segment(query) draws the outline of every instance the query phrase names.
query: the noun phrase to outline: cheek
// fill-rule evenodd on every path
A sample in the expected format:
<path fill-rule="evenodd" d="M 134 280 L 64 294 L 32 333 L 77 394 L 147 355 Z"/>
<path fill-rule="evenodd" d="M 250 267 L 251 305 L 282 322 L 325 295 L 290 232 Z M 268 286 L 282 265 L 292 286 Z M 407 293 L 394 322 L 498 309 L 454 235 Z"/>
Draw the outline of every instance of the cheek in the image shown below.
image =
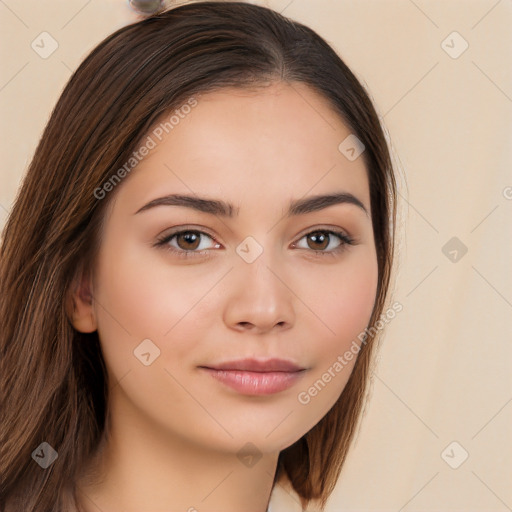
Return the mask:
<path fill-rule="evenodd" d="M 362 331 L 367 327 L 373 308 L 377 290 L 378 272 L 376 257 L 372 250 L 351 255 L 347 260 L 345 265 L 335 266 L 330 272 L 328 267 L 318 270 L 316 275 L 309 275 L 307 281 L 302 282 L 301 296 L 312 312 L 309 316 L 311 322 L 316 318 L 318 335 L 323 341 L 317 355 L 323 360 L 326 356 L 343 349 L 348 344 Z"/>
<path fill-rule="evenodd" d="M 370 259 L 366 264 L 362 264 L 343 275 L 341 281 L 332 292 L 328 310 L 329 318 L 333 330 L 339 338 L 341 349 L 367 327 L 374 305 L 377 287 L 377 263 Z"/>
<path fill-rule="evenodd" d="M 316 324 L 318 334 L 314 337 L 315 343 L 310 344 L 309 351 L 313 368 L 309 376 L 302 385 L 297 396 L 298 403 L 302 405 L 304 415 L 311 417 L 311 427 L 332 407 L 345 387 L 355 364 L 361 342 L 359 337 L 367 327 L 372 313 L 377 289 L 378 273 L 376 257 L 370 252 L 347 265 L 329 275 L 329 279 L 324 280 L 325 286 L 310 287 L 302 293 L 312 301 L 307 303 L 317 316 L 310 315 L 310 332 L 314 332 L 311 325 Z"/>
<path fill-rule="evenodd" d="M 113 380 L 121 382 L 113 396 L 122 391 L 144 414 L 178 430 L 182 428 L 173 418 L 177 410 L 186 415 L 198 414 L 190 397 L 181 387 L 182 374 L 186 374 L 191 356 L 204 337 L 199 335 L 207 331 L 201 323 L 212 317 L 214 305 L 208 299 L 207 292 L 220 278 L 215 272 L 203 273 L 198 267 L 172 266 L 148 258 L 148 251 L 129 245 L 123 246 L 121 240 L 117 243 L 104 243 L 98 263 L 95 293 L 99 335 L 108 372 Z M 149 352 L 149 364 L 145 365 L 143 355 Z M 198 315 L 208 307 L 209 314 Z M 171 375 L 177 375 L 176 382 Z"/>
<path fill-rule="evenodd" d="M 135 360 L 133 352 L 144 339 L 151 339 L 161 351 L 161 362 L 167 355 L 169 345 L 172 345 L 172 360 L 176 361 L 181 355 L 185 356 L 197 342 L 187 333 L 202 331 L 202 324 L 211 320 L 212 311 L 208 317 L 203 310 L 215 307 L 209 300 L 208 292 L 221 277 L 219 273 L 193 265 L 173 266 L 165 263 L 165 256 L 151 260 L 148 256 L 148 249 L 124 242 L 120 236 L 104 244 L 98 263 L 95 293 L 98 329 L 107 359 L 121 372 L 124 367 L 132 366 Z"/>

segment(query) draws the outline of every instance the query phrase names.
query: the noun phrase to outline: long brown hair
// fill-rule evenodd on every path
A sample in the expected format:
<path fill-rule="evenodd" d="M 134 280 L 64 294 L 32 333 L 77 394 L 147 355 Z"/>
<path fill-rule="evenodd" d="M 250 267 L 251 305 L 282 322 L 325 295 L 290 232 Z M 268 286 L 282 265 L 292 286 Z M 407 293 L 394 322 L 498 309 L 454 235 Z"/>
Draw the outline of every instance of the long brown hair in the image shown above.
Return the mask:
<path fill-rule="evenodd" d="M 1 386 L 1 497 L 6 511 L 43 512 L 64 510 L 63 497 L 74 485 L 81 469 L 99 444 L 104 430 L 109 386 L 97 332 L 83 334 L 73 328 L 65 305 L 77 276 L 92 271 L 106 209 L 115 192 L 102 199 L 95 193 L 129 158 L 137 144 L 159 117 L 181 106 L 191 97 L 226 87 L 254 88 L 271 82 L 305 83 L 325 98 L 365 147 L 363 157 L 368 171 L 373 226 L 378 262 L 378 285 L 371 325 L 380 317 L 387 299 L 393 260 L 396 184 L 388 148 L 377 114 L 364 88 L 334 50 L 313 30 L 264 7 L 238 2 L 196 2 L 161 12 L 116 31 L 92 50 L 70 79 L 56 105 L 38 145 L 4 229 L 0 257 L 0 326 L 2 377 Z M 337 480 L 362 412 L 376 334 L 371 331 L 362 346 L 348 382 L 335 405 L 308 433 L 280 453 L 276 478 L 285 473 L 305 506 L 311 500 L 319 500 L 323 508 Z M 57 451 L 57 459 L 45 470 L 33 461 L 33 453 L 44 441 Z"/>

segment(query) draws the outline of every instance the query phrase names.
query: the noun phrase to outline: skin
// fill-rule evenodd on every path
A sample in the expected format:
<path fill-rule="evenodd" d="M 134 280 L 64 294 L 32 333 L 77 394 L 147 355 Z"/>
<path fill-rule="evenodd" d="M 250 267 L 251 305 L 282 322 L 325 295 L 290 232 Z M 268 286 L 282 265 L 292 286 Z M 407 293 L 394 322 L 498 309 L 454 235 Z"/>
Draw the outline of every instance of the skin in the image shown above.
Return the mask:
<path fill-rule="evenodd" d="M 198 104 L 117 187 L 105 221 L 99 255 L 91 279 L 83 278 L 74 296 L 76 305 L 71 318 L 76 329 L 85 332 L 98 331 L 110 381 L 110 409 L 111 435 L 87 470 L 103 471 L 103 481 L 93 482 L 84 477 L 79 486 L 86 511 L 181 511 L 264 512 L 268 505 L 279 452 L 294 443 L 322 419 L 340 396 L 355 362 L 355 357 L 307 404 L 300 403 L 297 396 L 315 383 L 369 324 L 377 287 L 377 262 L 371 222 L 369 189 L 364 159 L 348 160 L 337 147 L 351 132 L 323 98 L 303 84 L 276 83 L 258 91 L 224 90 L 200 96 Z M 289 359 L 307 369 L 291 389 L 265 396 L 241 395 L 197 367 L 245 357 Z M 229 201 L 240 212 L 231 219 L 178 206 L 159 206 L 134 215 L 147 202 L 170 193 L 190 194 Z M 351 193 L 361 201 L 368 212 L 350 203 L 336 204 L 322 210 L 288 218 L 284 215 L 292 199 L 341 191 Z M 197 243 L 175 238 L 166 245 L 178 251 L 204 251 L 185 259 L 154 243 L 179 226 L 205 232 Z M 333 233 L 324 244 L 306 235 L 321 228 L 340 230 L 356 240 L 337 254 L 332 252 L 341 242 Z M 160 356 L 146 367 L 133 353 L 143 339 L 150 339 L 160 350 Z M 261 255 L 249 264 L 235 250 L 250 235 L 264 249 Z M 251 467 L 242 464 L 236 453 L 250 441 L 262 457 Z"/>

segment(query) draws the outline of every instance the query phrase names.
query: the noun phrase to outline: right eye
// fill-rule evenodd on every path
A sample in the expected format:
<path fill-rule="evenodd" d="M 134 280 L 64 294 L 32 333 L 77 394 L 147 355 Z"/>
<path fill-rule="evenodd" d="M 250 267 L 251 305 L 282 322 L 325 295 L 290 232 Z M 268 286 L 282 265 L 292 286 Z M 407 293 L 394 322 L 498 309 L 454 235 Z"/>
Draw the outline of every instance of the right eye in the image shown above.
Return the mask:
<path fill-rule="evenodd" d="M 189 229 L 183 230 L 184 229 L 164 235 L 165 236 L 158 239 L 155 245 L 163 248 L 180 257 L 194 257 L 194 254 L 205 255 L 209 249 L 204 247 L 198 250 L 201 246 L 202 238 L 205 237 L 214 240 L 212 236 L 202 231 Z M 219 248 L 221 244 L 215 243 L 215 248 Z"/>

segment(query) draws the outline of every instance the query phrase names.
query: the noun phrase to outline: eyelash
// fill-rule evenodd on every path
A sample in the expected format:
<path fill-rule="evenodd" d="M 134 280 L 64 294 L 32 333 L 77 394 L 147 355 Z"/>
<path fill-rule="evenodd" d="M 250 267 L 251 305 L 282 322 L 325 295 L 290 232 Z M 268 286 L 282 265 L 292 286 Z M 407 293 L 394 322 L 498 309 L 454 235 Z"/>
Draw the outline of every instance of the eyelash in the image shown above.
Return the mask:
<path fill-rule="evenodd" d="M 154 246 L 162 248 L 176 255 L 177 257 L 184 258 L 196 257 L 196 255 L 205 255 L 209 250 L 198 251 L 178 249 L 173 248 L 167 244 L 176 236 L 185 233 L 194 233 L 207 236 L 217 243 L 213 237 L 207 233 L 199 230 L 190 228 L 191 229 L 182 229 L 169 234 L 157 239 L 157 240 Z M 320 233 L 334 235 L 339 238 L 341 243 L 334 249 L 329 251 L 308 249 L 316 256 L 322 257 L 329 256 L 335 257 L 347 249 L 347 246 L 355 244 L 355 240 L 351 237 L 344 233 L 336 230 L 318 228 L 304 234 L 299 240 L 300 240 L 312 234 Z"/>

